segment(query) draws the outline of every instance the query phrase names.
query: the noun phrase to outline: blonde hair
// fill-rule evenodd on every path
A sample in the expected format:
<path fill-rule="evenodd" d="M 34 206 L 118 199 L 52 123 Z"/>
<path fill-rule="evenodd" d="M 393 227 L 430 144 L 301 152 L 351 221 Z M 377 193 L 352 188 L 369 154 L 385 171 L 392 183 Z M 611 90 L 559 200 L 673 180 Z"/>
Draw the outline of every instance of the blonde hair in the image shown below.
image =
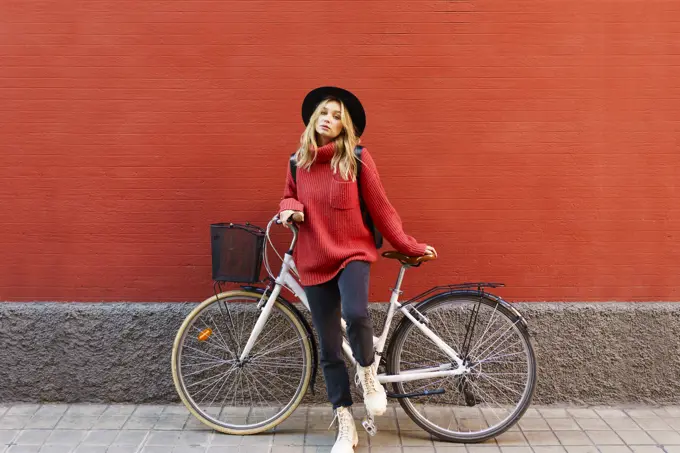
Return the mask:
<path fill-rule="evenodd" d="M 311 116 L 307 126 L 300 138 L 300 146 L 295 155 L 298 168 L 309 169 L 316 159 L 316 150 L 319 148 L 316 140 L 316 124 L 323 108 L 331 101 L 335 101 L 340 105 L 341 117 L 341 121 L 343 129 L 338 136 L 334 139 L 335 145 L 335 152 L 330 164 L 334 174 L 339 174 L 345 180 L 356 181 L 357 159 L 354 152 L 355 147 L 360 143 L 360 138 L 356 136 L 355 129 L 350 115 L 342 101 L 333 97 L 329 97 L 320 102 Z"/>

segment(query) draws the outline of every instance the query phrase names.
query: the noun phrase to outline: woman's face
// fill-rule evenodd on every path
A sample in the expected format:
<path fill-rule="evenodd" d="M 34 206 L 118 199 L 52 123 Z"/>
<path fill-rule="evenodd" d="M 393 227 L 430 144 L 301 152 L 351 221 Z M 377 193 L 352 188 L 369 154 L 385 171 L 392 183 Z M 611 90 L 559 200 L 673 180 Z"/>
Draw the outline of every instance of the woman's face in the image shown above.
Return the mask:
<path fill-rule="evenodd" d="M 341 132 L 343 128 L 341 121 L 341 115 L 340 104 L 336 101 L 330 101 L 321 109 L 321 113 L 316 124 L 315 129 L 324 143 L 328 143 L 337 137 Z"/>

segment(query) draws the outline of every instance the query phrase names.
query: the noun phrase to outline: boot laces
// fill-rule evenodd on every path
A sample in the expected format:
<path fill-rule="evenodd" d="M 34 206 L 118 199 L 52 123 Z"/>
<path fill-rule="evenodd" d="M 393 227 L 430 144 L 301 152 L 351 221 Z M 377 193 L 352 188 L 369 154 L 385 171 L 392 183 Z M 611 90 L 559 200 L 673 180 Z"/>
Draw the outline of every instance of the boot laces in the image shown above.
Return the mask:
<path fill-rule="evenodd" d="M 358 372 L 355 378 L 355 382 L 357 386 L 361 383 L 364 387 L 364 390 L 369 394 L 375 392 L 375 388 L 376 386 L 373 365 L 366 367 L 362 367 L 363 369 Z M 360 374 L 363 373 L 363 382 L 362 382 Z"/>
<path fill-rule="evenodd" d="M 343 438 L 351 442 L 352 440 L 350 434 L 350 427 L 353 422 L 353 419 L 350 410 L 345 408 L 343 409 L 339 408 L 335 410 L 335 415 L 328 429 L 330 429 L 337 420 L 338 422 L 338 440 Z"/>

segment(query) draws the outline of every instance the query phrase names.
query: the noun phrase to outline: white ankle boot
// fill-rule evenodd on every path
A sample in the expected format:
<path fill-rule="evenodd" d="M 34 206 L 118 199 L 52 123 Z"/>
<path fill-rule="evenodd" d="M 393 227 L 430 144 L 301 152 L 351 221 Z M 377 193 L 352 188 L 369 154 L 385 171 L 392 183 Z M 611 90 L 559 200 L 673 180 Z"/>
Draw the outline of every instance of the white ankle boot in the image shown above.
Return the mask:
<path fill-rule="evenodd" d="M 360 383 L 363 390 L 363 397 L 367 412 L 375 416 L 383 415 L 386 411 L 387 402 L 385 388 L 377 381 L 376 369 L 374 365 L 363 367 L 357 363 L 357 372 L 356 377 L 357 385 Z"/>
<path fill-rule="evenodd" d="M 353 416 L 348 407 L 340 407 L 336 409 L 334 421 L 337 419 L 338 423 L 338 436 L 334 445 L 332 448 L 331 453 L 354 453 L 354 448 L 358 443 L 358 436 Z"/>

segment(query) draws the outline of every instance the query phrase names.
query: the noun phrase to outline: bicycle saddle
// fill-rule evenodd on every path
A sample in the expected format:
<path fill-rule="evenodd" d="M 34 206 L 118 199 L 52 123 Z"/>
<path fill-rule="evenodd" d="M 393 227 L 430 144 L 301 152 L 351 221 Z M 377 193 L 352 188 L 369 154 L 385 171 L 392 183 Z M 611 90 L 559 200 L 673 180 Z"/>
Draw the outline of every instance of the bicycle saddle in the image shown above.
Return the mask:
<path fill-rule="evenodd" d="M 437 258 L 433 255 L 429 255 L 417 256 L 415 257 L 402 254 L 396 251 L 387 251 L 381 254 L 386 258 L 399 260 L 403 264 L 414 266 L 419 265 L 423 262 L 433 260 Z"/>

